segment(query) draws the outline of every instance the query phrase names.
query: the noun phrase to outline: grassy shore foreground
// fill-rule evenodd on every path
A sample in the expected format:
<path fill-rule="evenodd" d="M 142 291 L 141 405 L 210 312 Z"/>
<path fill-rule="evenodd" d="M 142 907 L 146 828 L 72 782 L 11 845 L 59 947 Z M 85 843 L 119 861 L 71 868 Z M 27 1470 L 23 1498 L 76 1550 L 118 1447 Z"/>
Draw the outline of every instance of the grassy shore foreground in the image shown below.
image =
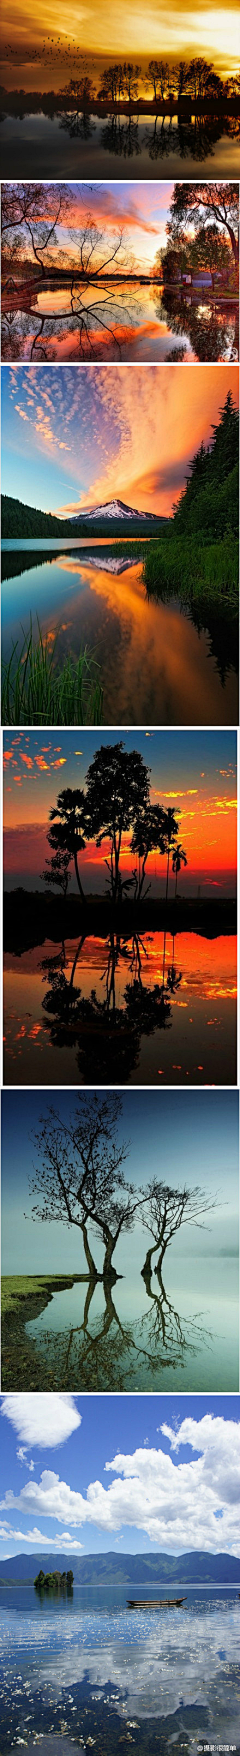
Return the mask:
<path fill-rule="evenodd" d="M 56 1388 L 46 1361 L 40 1361 L 34 1345 L 26 1333 L 26 1323 L 36 1318 L 49 1302 L 54 1292 L 71 1289 L 76 1281 L 88 1283 L 88 1276 L 83 1274 L 60 1275 L 30 1275 L 2 1276 L 1 1287 L 2 1333 L 2 1389 L 27 1390 L 39 1390 L 39 1378 L 41 1374 L 41 1390 Z"/>

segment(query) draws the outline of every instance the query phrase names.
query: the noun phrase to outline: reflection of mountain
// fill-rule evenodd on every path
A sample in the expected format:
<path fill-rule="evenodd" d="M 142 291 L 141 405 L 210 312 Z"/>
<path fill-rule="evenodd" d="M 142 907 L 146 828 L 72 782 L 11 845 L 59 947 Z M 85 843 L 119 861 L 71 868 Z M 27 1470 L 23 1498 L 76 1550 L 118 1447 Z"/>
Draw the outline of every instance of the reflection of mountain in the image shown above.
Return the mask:
<path fill-rule="evenodd" d="M 134 558 L 132 555 L 125 558 L 122 556 L 115 557 L 111 556 L 102 558 L 102 554 L 91 554 L 87 551 L 87 563 L 91 564 L 92 567 L 101 571 L 103 570 L 116 575 L 121 574 L 128 569 L 132 567 Z M 139 561 L 139 554 L 137 558 Z"/>

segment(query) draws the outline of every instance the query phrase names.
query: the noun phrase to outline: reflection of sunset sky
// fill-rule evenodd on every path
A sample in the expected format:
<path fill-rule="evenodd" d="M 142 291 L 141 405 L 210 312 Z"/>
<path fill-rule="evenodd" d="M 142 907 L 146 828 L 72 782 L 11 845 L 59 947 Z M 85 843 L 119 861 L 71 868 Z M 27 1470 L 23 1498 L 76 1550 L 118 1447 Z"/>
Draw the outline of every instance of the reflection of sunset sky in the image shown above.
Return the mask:
<path fill-rule="evenodd" d="M 202 442 L 208 443 L 230 388 L 236 403 L 238 396 L 238 370 L 236 366 L 222 366 L 219 373 L 213 365 L 191 364 L 183 380 L 182 365 L 113 365 L 92 365 L 34 366 L 2 368 L 2 491 L 43 510 L 67 514 L 116 497 L 139 509 L 169 515 L 184 484 L 190 460 Z"/>
<path fill-rule="evenodd" d="M 188 866 L 179 880 L 184 893 L 191 887 L 195 893 L 199 881 L 214 896 L 234 889 L 236 869 L 236 735 L 231 732 L 127 732 L 86 731 L 76 732 L 24 733 L 4 734 L 4 771 L 5 880 L 8 887 L 17 882 L 40 887 L 39 875 L 49 852 L 46 837 L 50 809 L 63 787 L 83 787 L 88 766 L 100 745 L 110 745 L 122 738 L 124 749 L 137 749 L 150 769 L 152 802 L 174 807 L 179 823 L 179 838 L 187 854 Z M 106 842 L 99 851 L 91 842 L 81 857 L 85 872 L 85 882 L 87 890 L 100 891 L 105 883 L 104 856 L 108 850 Z M 160 875 L 163 886 L 165 862 L 154 853 L 148 862 L 153 884 Z M 126 874 L 129 869 L 129 837 L 123 837 L 122 862 Z"/>
<path fill-rule="evenodd" d="M 137 0 L 129 8 L 129 0 L 122 0 L 113 7 L 111 0 L 101 9 L 95 0 L 90 0 L 80 8 L 71 0 L 67 13 L 62 0 L 48 0 L 48 5 L 38 0 L 33 13 L 30 0 L 25 0 L 23 10 L 19 0 L 9 9 L 4 1 L 2 16 L 3 81 L 10 87 L 16 84 L 33 89 L 57 89 L 79 69 L 81 58 L 85 57 L 89 74 L 100 82 L 101 70 L 109 61 L 109 57 L 134 57 L 146 64 L 150 56 L 188 57 L 202 55 L 213 61 L 217 69 L 225 75 L 233 70 L 238 56 L 238 7 L 232 2 L 227 8 L 212 0 L 209 9 L 199 0 L 194 10 L 191 0 L 182 7 L 179 0 L 171 0 L 170 6 L 159 9 L 158 0 L 152 0 L 149 11 Z"/>

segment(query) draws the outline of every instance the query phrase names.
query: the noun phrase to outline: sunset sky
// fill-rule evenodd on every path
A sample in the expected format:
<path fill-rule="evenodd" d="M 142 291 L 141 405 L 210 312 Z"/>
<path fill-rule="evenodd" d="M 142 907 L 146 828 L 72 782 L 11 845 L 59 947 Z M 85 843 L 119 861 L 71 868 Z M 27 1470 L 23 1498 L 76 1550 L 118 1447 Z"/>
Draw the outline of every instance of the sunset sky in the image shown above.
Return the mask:
<path fill-rule="evenodd" d="M 67 13 L 62 0 L 38 0 L 33 14 L 31 0 L 26 0 L 23 9 L 20 0 L 11 0 L 10 9 L 5 0 L 2 11 L 2 78 L 8 87 L 24 84 L 26 89 L 59 89 L 79 66 L 80 57 L 85 57 L 90 74 L 100 81 L 101 69 L 111 58 L 134 57 L 143 63 L 153 56 L 176 57 L 183 55 L 189 59 L 200 54 L 213 62 L 217 70 L 225 77 L 234 71 L 239 54 L 238 5 L 220 6 L 211 2 L 209 8 L 200 0 L 194 8 L 191 0 L 182 7 L 179 0 L 159 8 L 158 0 L 152 0 L 147 12 L 140 0 L 134 0 L 131 8 L 128 0 L 114 6 L 109 0 L 102 10 L 96 0 L 91 0 L 77 6 L 71 0 Z"/>
<path fill-rule="evenodd" d="M 152 271 L 157 252 L 167 245 L 166 225 L 170 218 L 170 204 L 175 185 L 173 181 L 125 182 L 96 182 L 92 184 L 72 182 L 62 186 L 61 210 L 44 260 L 56 269 L 80 264 L 80 250 L 82 235 L 86 227 L 87 237 L 84 247 L 84 263 L 87 263 L 87 250 L 91 248 L 91 273 L 104 267 L 118 244 L 118 251 L 109 267 L 110 274 L 122 272 Z M 59 184 L 52 182 L 47 185 L 47 212 L 44 201 L 34 222 L 33 231 L 35 245 L 41 238 L 42 223 L 54 220 L 58 213 L 59 197 Z M 34 263 L 34 254 L 28 225 L 22 225 L 17 233 L 9 228 L 9 241 L 4 235 L 3 242 L 7 251 L 8 240 L 16 250 L 16 260 L 25 266 L 26 258 Z M 92 253 L 92 226 L 96 227 L 96 237 Z M 16 185 L 7 184 L 8 195 L 16 191 Z M 214 215 L 209 212 L 209 225 L 216 224 Z M 193 237 L 195 227 L 191 224 L 186 228 Z"/>
<path fill-rule="evenodd" d="M 203 441 L 209 444 L 212 426 L 217 420 L 230 388 L 236 404 L 238 399 L 238 367 L 191 364 L 183 375 L 182 365 L 123 365 L 36 366 L 2 368 L 2 491 L 40 509 L 64 516 L 117 497 L 140 510 L 169 515 L 183 486 L 190 459 Z"/>
<path fill-rule="evenodd" d="M 138 749 L 151 772 L 151 802 L 173 807 L 179 820 L 179 836 L 187 855 L 188 865 L 180 880 L 182 891 L 195 894 L 199 884 L 211 895 L 234 893 L 236 878 L 236 734 L 230 731 L 170 732 L 117 732 L 112 735 L 107 731 L 49 732 L 4 734 L 4 861 L 5 886 L 11 889 L 18 883 L 34 889 L 42 889 L 39 875 L 50 852 L 46 838 L 50 809 L 63 787 L 83 787 L 89 764 L 99 746 L 115 743 L 121 738 L 125 749 Z M 81 857 L 84 869 L 84 885 L 86 889 L 100 891 L 105 885 L 104 857 L 109 847 L 104 843 L 99 851 L 90 843 Z M 165 883 L 165 860 L 154 856 L 148 862 L 154 888 L 159 873 L 162 890 Z M 126 834 L 123 839 L 122 861 L 125 875 L 129 869 L 129 844 Z"/>
<path fill-rule="evenodd" d="M 121 253 L 112 264 L 111 272 L 125 266 L 141 268 L 145 271 L 152 269 L 157 250 L 166 244 L 166 225 L 169 218 L 170 203 L 174 185 L 173 181 L 155 181 L 148 183 L 118 182 L 96 184 L 68 183 L 67 188 L 68 213 L 64 205 L 56 226 L 56 234 L 50 242 L 51 260 L 57 267 L 59 252 L 64 252 L 64 266 L 79 258 L 78 232 L 85 226 L 86 218 L 90 216 L 103 238 L 103 243 L 96 247 L 92 261 L 93 268 L 106 261 L 107 254 L 106 239 L 112 249 L 122 230 L 123 234 Z M 33 259 L 30 235 L 26 227 L 19 231 L 19 241 L 22 237 L 22 258 L 25 262 L 26 255 Z M 53 215 L 58 211 L 59 185 L 52 183 L 52 207 Z M 39 226 L 45 217 L 43 204 L 42 215 L 34 224 L 34 238 L 38 237 Z M 15 233 L 11 233 L 11 243 Z M 19 258 L 19 245 L 16 252 Z"/>

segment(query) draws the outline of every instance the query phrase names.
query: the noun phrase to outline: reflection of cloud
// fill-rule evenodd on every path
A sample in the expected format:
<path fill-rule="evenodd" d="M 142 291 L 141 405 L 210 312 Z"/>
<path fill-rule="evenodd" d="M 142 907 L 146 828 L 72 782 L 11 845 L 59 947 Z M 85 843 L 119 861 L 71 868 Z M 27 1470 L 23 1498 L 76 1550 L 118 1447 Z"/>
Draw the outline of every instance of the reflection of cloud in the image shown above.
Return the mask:
<path fill-rule="evenodd" d="M 181 1611 L 171 1611 L 171 1634 L 169 1627 L 169 1615 L 164 1613 L 158 1618 L 152 1611 L 128 1612 L 126 1608 L 119 1613 L 112 1638 L 109 1629 L 109 1615 L 105 1618 L 101 1607 L 101 1646 L 96 1636 L 95 1650 L 92 1650 L 93 1637 L 92 1620 L 89 1634 L 87 1660 L 89 1685 L 105 1689 L 108 1682 L 121 1692 L 122 1699 L 116 1701 L 118 1714 L 125 1706 L 124 1723 L 133 1715 L 137 1723 L 149 1714 L 155 1717 L 177 1713 L 180 1707 L 180 1730 L 183 1735 L 183 1678 L 184 1682 L 184 1705 L 188 1710 L 188 1727 L 191 1741 L 190 1707 L 194 1704 L 193 1738 L 197 1740 L 197 1709 L 199 1709 L 199 1732 L 203 1731 L 202 1710 L 206 1710 L 206 1734 L 210 1723 L 221 1740 L 236 1738 L 238 1705 L 236 1695 L 228 1698 L 227 1682 L 238 1631 L 238 1606 L 226 1601 L 209 1606 L 203 1593 L 204 1608 L 195 1601 Z M 83 1633 L 87 1639 L 88 1625 L 86 1613 L 74 1625 L 75 1641 L 68 1650 L 61 1650 L 61 1677 L 59 1660 L 41 1661 L 41 1678 L 57 1686 L 58 1680 L 65 1689 L 82 1680 L 86 1672 L 86 1651 L 82 1647 Z M 219 1649 L 223 1644 L 223 1614 L 225 1659 L 220 1659 Z M 215 1682 L 221 1673 L 220 1695 Z M 173 1596 L 173 1589 L 170 1585 L 168 1595 Z"/>

